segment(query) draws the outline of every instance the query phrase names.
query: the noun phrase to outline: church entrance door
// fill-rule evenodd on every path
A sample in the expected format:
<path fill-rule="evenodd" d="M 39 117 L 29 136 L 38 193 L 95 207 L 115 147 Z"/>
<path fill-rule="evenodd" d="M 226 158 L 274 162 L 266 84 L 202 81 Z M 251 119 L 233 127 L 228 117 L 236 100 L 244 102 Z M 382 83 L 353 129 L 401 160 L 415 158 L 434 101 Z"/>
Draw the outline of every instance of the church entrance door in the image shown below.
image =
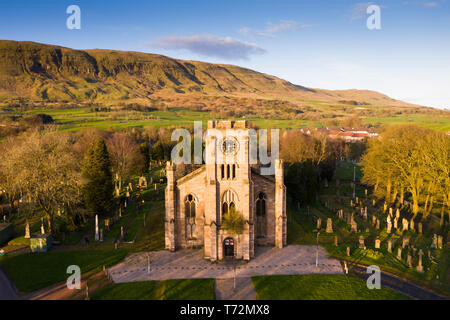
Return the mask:
<path fill-rule="evenodd" d="M 226 238 L 224 241 L 223 246 L 224 244 L 224 256 L 227 258 L 233 258 L 234 256 L 234 239 L 232 238 Z"/>

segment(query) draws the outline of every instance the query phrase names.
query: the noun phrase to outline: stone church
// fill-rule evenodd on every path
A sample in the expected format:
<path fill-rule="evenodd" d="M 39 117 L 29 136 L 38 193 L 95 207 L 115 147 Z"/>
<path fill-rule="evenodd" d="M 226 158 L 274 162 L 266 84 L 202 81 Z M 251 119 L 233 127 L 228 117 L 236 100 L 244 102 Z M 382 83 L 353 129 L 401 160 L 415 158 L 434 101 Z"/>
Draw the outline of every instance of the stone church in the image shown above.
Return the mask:
<path fill-rule="evenodd" d="M 209 121 L 205 137 L 205 164 L 196 170 L 178 179 L 175 178 L 175 165 L 169 161 L 166 166 L 167 186 L 165 193 L 165 248 L 172 251 L 182 248 L 203 248 L 204 258 L 213 261 L 229 258 L 248 260 L 255 256 L 255 246 L 273 246 L 280 248 L 286 245 L 287 230 L 286 219 L 286 189 L 284 179 L 283 160 L 275 160 L 275 176 L 261 175 L 257 166 L 251 166 L 249 152 L 249 129 L 247 121 Z M 245 221 L 243 232 L 238 235 L 229 233 L 221 224 L 222 216 L 231 209 L 242 215 Z"/>

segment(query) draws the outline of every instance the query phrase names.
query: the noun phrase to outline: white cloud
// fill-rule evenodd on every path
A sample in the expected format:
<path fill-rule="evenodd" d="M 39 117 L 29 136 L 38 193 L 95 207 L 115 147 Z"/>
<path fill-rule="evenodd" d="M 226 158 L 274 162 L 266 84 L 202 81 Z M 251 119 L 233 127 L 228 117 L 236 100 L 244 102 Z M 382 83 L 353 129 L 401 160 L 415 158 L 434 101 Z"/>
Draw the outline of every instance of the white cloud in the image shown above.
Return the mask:
<path fill-rule="evenodd" d="M 157 41 L 153 43 L 147 43 L 146 46 L 169 50 L 186 50 L 196 54 L 208 57 L 217 57 L 232 60 L 248 60 L 251 55 L 267 53 L 265 49 L 261 48 L 254 44 L 243 42 L 229 37 L 221 38 L 214 36 L 205 36 L 194 35 L 190 36 L 170 36 L 157 39 Z"/>
<path fill-rule="evenodd" d="M 281 20 L 280 22 L 275 24 L 271 22 L 268 22 L 265 28 L 261 30 L 252 29 L 248 27 L 244 27 L 238 30 L 237 32 L 244 35 L 254 35 L 264 37 L 274 37 L 276 33 L 288 32 L 292 32 L 309 27 L 311 26 L 306 24 L 301 24 L 295 21 L 287 20 Z"/>
<path fill-rule="evenodd" d="M 357 20 L 365 18 L 367 15 L 367 8 L 371 5 L 375 3 L 371 2 L 366 2 L 364 3 L 357 3 L 353 5 L 350 11 L 350 19 L 353 20 Z"/>
<path fill-rule="evenodd" d="M 423 5 L 427 8 L 432 8 L 437 7 L 440 5 L 436 2 L 425 2 Z"/>

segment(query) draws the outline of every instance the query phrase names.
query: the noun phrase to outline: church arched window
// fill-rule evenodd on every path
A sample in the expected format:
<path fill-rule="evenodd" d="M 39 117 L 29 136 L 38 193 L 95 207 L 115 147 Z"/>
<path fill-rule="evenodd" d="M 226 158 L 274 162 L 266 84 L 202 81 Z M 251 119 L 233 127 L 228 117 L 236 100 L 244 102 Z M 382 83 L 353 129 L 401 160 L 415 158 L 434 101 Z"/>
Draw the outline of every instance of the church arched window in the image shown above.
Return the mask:
<path fill-rule="evenodd" d="M 265 216 L 266 214 L 266 196 L 264 193 L 260 192 L 258 195 L 256 202 L 256 212 L 257 216 Z"/>
<path fill-rule="evenodd" d="M 229 190 L 228 190 L 223 194 L 222 199 L 222 215 L 232 210 L 236 210 L 236 206 L 237 200 L 238 200 L 236 195 L 233 191 Z"/>
<path fill-rule="evenodd" d="M 186 219 L 195 219 L 196 213 L 196 205 L 195 198 L 191 194 L 186 197 L 185 206 L 185 215 Z"/>
<path fill-rule="evenodd" d="M 196 216 L 196 201 L 193 195 L 189 194 L 186 198 L 185 203 L 186 233 L 186 238 L 189 240 L 195 240 L 196 224 L 195 220 Z"/>
<path fill-rule="evenodd" d="M 257 197 L 256 202 L 256 234 L 257 238 L 263 238 L 266 236 L 267 230 L 266 209 L 266 195 L 262 192 L 260 192 Z"/>

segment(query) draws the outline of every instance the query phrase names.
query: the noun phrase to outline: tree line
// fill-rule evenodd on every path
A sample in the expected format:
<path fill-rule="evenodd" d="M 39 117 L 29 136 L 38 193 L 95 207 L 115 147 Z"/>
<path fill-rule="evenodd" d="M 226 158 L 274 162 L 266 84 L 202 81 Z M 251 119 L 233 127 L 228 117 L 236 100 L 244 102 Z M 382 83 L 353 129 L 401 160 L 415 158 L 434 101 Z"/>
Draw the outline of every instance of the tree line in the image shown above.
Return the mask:
<path fill-rule="evenodd" d="M 51 126 L 40 130 L 35 130 L 5 139 L 0 145 L 0 198 L 6 199 L 10 206 L 12 212 L 17 212 L 19 204 L 22 213 L 33 214 L 37 212 L 44 212 L 50 233 L 54 231 L 54 220 L 57 215 L 70 229 L 75 229 L 96 214 L 105 215 L 112 209 L 114 193 L 118 194 L 133 176 L 147 173 L 151 159 L 157 161 L 166 159 L 172 144 L 170 137 L 171 132 L 168 128 L 158 129 L 152 127 L 111 132 L 102 131 L 94 128 L 86 129 L 76 133 L 61 133 Z"/>
<path fill-rule="evenodd" d="M 450 137 L 445 133 L 413 125 L 392 125 L 383 130 L 378 139 L 370 140 L 367 151 L 362 159 L 363 182 L 373 187 L 375 194 L 384 199 L 389 204 L 403 205 L 405 199 L 412 202 L 412 212 L 415 218 L 420 213 L 423 219 L 429 217 L 434 207 L 440 207 L 441 225 L 444 218 L 444 210 L 447 210 L 450 220 Z"/>

